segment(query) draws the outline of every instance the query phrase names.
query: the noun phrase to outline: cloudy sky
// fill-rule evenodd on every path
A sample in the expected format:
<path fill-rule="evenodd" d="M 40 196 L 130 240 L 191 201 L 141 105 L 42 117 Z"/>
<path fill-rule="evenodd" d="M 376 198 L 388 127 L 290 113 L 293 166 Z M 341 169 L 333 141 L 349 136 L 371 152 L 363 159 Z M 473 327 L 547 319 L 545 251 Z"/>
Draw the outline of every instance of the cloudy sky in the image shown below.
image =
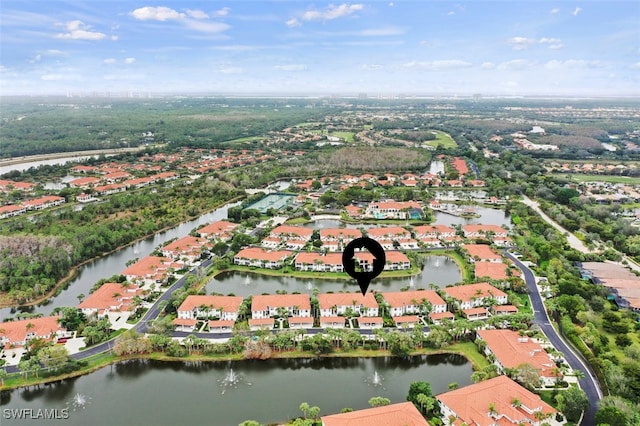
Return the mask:
<path fill-rule="evenodd" d="M 191 1 L 187 0 L 127 1 L 115 0 L 67 1 L 2 0 L 0 11 L 0 95 L 33 94 L 64 94 L 68 92 L 174 92 L 318 94 L 459 94 L 618 96 L 640 95 L 640 1 L 545 1 L 403 1 L 334 2 L 265 0 Z"/>

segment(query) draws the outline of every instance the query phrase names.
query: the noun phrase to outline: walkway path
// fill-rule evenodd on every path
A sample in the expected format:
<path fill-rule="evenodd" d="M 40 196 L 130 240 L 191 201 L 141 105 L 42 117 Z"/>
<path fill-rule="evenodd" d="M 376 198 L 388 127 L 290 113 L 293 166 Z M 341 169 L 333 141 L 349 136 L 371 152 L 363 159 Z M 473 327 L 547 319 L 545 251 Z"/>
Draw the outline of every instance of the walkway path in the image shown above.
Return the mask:
<path fill-rule="evenodd" d="M 522 270 L 529 292 L 534 312 L 534 322 L 538 324 L 553 346 L 558 350 L 564 353 L 566 359 L 572 369 L 582 371 L 585 377 L 579 380 L 580 387 L 585 391 L 589 402 L 589 407 L 584 414 L 583 420 L 581 424 L 587 426 L 595 425 L 595 418 L 596 404 L 602 397 L 602 392 L 594 372 L 589 364 L 580 354 L 573 350 L 570 344 L 563 339 L 551 324 L 550 320 L 537 286 L 535 280 L 533 272 L 519 260 L 510 253 L 505 252 L 508 258 L 513 261 L 516 266 Z"/>

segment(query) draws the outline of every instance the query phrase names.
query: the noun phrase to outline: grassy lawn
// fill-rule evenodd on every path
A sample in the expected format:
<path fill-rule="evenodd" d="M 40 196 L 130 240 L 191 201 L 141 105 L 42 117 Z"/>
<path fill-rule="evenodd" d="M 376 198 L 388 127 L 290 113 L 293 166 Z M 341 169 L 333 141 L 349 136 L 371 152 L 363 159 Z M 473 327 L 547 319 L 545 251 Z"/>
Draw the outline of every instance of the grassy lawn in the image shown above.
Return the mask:
<path fill-rule="evenodd" d="M 630 185 L 636 184 L 640 184 L 640 177 L 632 177 L 612 175 L 594 175 L 572 174 L 560 174 L 556 173 L 552 175 L 556 177 L 561 177 L 568 178 L 575 181 L 582 182 L 600 182 L 631 184 Z"/>
<path fill-rule="evenodd" d="M 432 141 L 425 142 L 426 145 L 434 147 L 441 146 L 445 148 L 456 148 L 457 144 L 450 135 L 440 131 L 434 131 L 436 134 L 436 139 Z"/>
<path fill-rule="evenodd" d="M 349 143 L 353 142 L 354 134 L 354 132 L 333 132 L 328 135 L 338 137 L 344 140 Z"/>

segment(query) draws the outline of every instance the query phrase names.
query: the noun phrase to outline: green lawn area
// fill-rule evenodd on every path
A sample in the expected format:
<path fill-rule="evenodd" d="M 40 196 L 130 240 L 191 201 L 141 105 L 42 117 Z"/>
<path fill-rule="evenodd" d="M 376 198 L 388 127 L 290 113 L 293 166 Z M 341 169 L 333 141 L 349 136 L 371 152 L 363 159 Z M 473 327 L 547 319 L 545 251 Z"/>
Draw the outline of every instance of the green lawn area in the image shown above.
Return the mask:
<path fill-rule="evenodd" d="M 640 177 L 634 177 L 611 175 L 594 175 L 574 174 L 570 174 L 554 173 L 553 176 L 558 177 L 568 178 L 580 182 L 604 182 L 613 183 L 636 184 L 640 184 Z"/>
<path fill-rule="evenodd" d="M 338 137 L 344 140 L 349 143 L 353 142 L 354 134 L 354 132 L 333 132 L 328 135 Z"/>
<path fill-rule="evenodd" d="M 434 147 L 441 146 L 445 148 L 456 148 L 457 144 L 450 135 L 440 131 L 432 131 L 436 133 L 436 139 L 432 141 L 425 142 L 426 145 Z"/>

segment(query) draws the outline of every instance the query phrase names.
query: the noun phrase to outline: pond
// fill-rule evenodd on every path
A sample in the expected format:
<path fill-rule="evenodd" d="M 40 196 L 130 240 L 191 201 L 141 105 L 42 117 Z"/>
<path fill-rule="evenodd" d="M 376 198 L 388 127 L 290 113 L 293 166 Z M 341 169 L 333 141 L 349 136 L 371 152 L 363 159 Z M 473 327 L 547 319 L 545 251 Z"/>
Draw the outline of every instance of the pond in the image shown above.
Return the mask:
<path fill-rule="evenodd" d="M 463 356 L 450 354 L 411 357 L 406 359 L 388 357 L 366 358 L 274 359 L 264 361 L 253 361 L 193 363 L 135 360 L 123 362 L 103 368 L 91 374 L 51 385 L 2 392 L 2 409 L 69 409 L 69 418 L 46 423 L 70 425 L 150 425 L 156 426 L 189 424 L 200 425 L 236 425 L 251 418 L 262 423 L 281 422 L 302 415 L 298 407 L 302 401 L 321 408 L 321 415 L 337 413 L 346 406 L 355 409 L 367 408 L 370 397 L 379 396 L 388 398 L 394 403 L 405 401 L 410 383 L 414 381 L 428 381 L 434 394 L 446 392 L 449 383 L 455 382 L 462 386 L 470 385 L 471 365 Z M 44 424 L 41 420 L 9 420 L 3 417 L 2 426 Z"/>
<path fill-rule="evenodd" d="M 232 271 L 219 274 L 208 282 L 206 289 L 207 294 L 214 292 L 226 295 L 230 293 L 244 297 L 256 294 L 269 293 L 273 294 L 278 290 L 284 290 L 288 293 L 298 292 L 311 294 L 315 287 L 322 293 L 359 290 L 358 284 L 354 280 L 302 278 L 287 276 L 269 276 L 256 273 Z M 463 280 L 459 267 L 450 257 L 442 255 L 430 255 L 425 258 L 425 262 L 422 270 L 419 274 L 412 277 L 390 278 L 377 278 L 372 281 L 369 289 L 379 291 L 398 291 L 405 287 L 421 288 L 428 289 L 429 284 L 433 283 L 442 288 L 450 284 L 454 284 Z"/>

